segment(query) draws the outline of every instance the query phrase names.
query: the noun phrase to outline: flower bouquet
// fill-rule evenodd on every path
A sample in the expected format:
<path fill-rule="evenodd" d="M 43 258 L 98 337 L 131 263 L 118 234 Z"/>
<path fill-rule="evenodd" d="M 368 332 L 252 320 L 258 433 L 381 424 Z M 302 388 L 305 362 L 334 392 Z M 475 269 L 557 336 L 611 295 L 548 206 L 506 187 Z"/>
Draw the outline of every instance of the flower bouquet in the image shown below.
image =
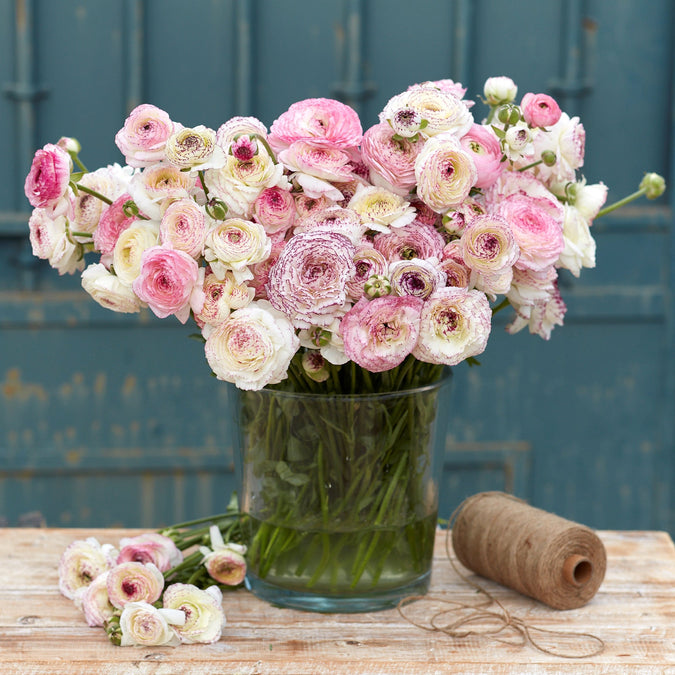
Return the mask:
<path fill-rule="evenodd" d="M 567 115 L 549 95 L 526 93 L 517 104 L 517 87 L 509 77 L 491 77 L 484 83 L 485 114 L 478 114 L 461 85 L 449 80 L 419 83 L 389 99 L 375 124 L 364 131 L 356 111 L 338 101 L 320 98 L 297 101 L 268 128 L 254 117 L 233 117 L 217 129 L 182 126 L 161 109 L 145 104 L 134 109 L 114 139 L 126 162 L 89 171 L 82 165 L 78 141 L 66 137 L 37 151 L 24 188 L 34 210 L 29 223 L 33 252 L 63 274 L 81 272 L 83 288 L 102 306 L 118 312 L 138 312 L 147 307 L 158 317 L 196 322 L 211 371 L 241 391 L 243 462 L 242 510 L 250 516 L 249 564 L 258 580 L 288 578 L 295 591 L 341 597 L 379 587 L 405 559 L 417 569 L 405 584 L 428 573 L 437 503 L 429 446 L 433 444 L 439 385 L 447 368 L 465 361 L 472 365 L 487 346 L 494 313 L 510 305 L 514 313 L 505 330 L 513 334 L 525 328 L 546 340 L 565 317 L 565 305 L 557 283 L 560 268 L 576 276 L 596 263 L 592 220 L 637 196 L 658 197 L 666 187 L 660 175 L 646 174 L 637 193 L 603 210 L 608 191 L 604 183 L 590 184 L 578 173 L 584 162 L 585 129 L 578 118 Z M 415 395 L 381 402 L 360 397 L 413 391 Z M 352 397 L 337 419 L 337 397 Z"/>

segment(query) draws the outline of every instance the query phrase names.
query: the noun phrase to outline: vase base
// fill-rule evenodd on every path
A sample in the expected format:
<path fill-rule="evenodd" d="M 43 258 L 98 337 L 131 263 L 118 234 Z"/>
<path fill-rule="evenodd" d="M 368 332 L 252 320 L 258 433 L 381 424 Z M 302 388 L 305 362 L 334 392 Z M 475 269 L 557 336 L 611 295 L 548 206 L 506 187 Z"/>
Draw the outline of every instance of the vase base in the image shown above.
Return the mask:
<path fill-rule="evenodd" d="M 415 595 L 424 595 L 428 590 L 430 582 L 430 572 L 425 573 L 412 582 L 403 586 L 353 595 L 325 595 L 284 588 L 267 582 L 249 572 L 246 577 L 245 584 L 247 589 L 257 597 L 275 606 L 321 613 L 361 613 L 377 611 L 395 608 L 402 599 Z"/>

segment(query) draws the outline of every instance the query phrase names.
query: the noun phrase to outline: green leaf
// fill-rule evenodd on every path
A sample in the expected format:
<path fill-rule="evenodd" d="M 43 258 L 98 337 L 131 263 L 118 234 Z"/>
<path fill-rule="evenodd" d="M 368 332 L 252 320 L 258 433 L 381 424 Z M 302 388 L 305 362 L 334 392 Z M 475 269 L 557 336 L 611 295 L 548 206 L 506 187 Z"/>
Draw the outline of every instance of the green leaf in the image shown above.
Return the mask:
<path fill-rule="evenodd" d="M 289 467 L 284 461 L 278 461 L 275 467 L 276 472 L 282 480 L 296 486 L 301 486 L 309 482 L 310 479 L 308 475 L 295 473 Z"/>

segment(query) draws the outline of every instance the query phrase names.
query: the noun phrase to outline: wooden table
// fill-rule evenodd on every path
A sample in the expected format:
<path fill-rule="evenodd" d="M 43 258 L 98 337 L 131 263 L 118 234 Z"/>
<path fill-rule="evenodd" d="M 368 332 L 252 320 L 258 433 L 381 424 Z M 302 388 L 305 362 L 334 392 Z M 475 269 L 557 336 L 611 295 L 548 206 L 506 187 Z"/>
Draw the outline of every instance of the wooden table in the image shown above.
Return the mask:
<path fill-rule="evenodd" d="M 0 529 L 0 674 L 9 675 L 14 673 L 100 675 L 117 673 L 278 675 L 439 674 L 546 673 L 675 673 L 675 548 L 668 534 L 660 532 L 599 532 L 609 554 L 606 578 L 597 595 L 582 609 L 559 612 L 486 580 L 480 582 L 513 613 L 539 628 L 593 634 L 606 643 L 602 654 L 589 658 L 567 659 L 543 653 L 528 645 L 504 644 L 485 637 L 451 638 L 441 633 L 425 631 L 406 622 L 395 609 L 370 614 L 324 615 L 274 608 L 242 590 L 225 595 L 225 609 L 228 621 L 221 640 L 215 644 L 167 648 L 114 647 L 108 642 L 103 629 L 87 627 L 79 610 L 59 593 L 57 586 L 57 564 L 62 551 L 72 540 L 95 536 L 102 543 L 117 543 L 121 537 L 138 533 L 130 530 Z M 433 572 L 432 596 L 476 602 L 477 593 L 454 573 L 444 551 L 444 533 L 438 533 Z M 427 616 L 433 608 L 433 602 L 414 605 Z"/>

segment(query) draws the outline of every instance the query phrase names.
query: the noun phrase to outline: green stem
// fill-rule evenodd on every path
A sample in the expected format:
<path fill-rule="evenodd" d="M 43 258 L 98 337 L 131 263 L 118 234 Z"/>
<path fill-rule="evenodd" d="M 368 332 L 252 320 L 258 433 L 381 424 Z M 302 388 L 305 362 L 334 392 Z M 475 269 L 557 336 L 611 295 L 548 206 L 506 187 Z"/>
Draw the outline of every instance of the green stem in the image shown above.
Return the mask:
<path fill-rule="evenodd" d="M 510 303 L 509 299 L 505 297 L 501 302 L 492 309 L 492 314 L 493 316 L 503 309 L 510 305 Z"/>
<path fill-rule="evenodd" d="M 643 188 L 616 202 L 600 210 L 597 215 L 596 219 L 601 217 L 611 212 L 624 206 L 638 198 L 646 194 L 647 188 Z"/>
<path fill-rule="evenodd" d="M 110 206 L 113 202 L 109 198 L 94 190 L 85 186 L 81 185 L 80 183 L 76 183 L 75 185 L 77 189 L 93 196 L 97 198 Z"/>
<path fill-rule="evenodd" d="M 539 160 L 531 163 L 525 166 L 518 169 L 519 172 L 523 172 L 536 166 L 542 163 L 544 161 L 541 159 Z"/>

